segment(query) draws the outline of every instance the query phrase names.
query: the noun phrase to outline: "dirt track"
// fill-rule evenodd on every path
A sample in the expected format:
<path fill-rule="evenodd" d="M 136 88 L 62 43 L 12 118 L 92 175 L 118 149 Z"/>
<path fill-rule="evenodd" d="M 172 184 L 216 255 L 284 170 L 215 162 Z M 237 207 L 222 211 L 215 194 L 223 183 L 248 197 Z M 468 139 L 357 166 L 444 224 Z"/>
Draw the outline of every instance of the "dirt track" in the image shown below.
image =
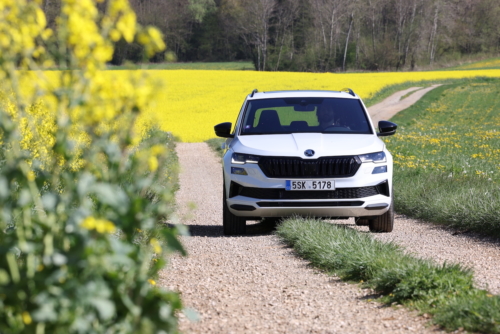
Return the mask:
<path fill-rule="evenodd" d="M 309 267 L 306 262 L 298 258 L 271 233 L 259 231 L 259 225 L 250 226 L 250 235 L 242 237 L 226 237 L 222 235 L 222 177 L 220 161 L 205 143 L 181 144 L 176 147 L 182 170 L 180 176 L 181 188 L 177 194 L 178 212 L 184 224 L 189 226 L 192 236 L 182 239 L 190 255 L 186 258 L 173 257 L 170 266 L 161 272 L 160 284 L 170 289 L 180 291 L 185 305 L 199 311 L 201 321 L 194 323 L 181 317 L 181 330 L 187 333 L 379 333 L 438 332 L 436 328 L 426 327 L 426 319 L 404 309 L 384 307 L 374 301 L 369 290 L 362 290 L 356 285 L 348 284 Z M 499 242 L 476 239 L 444 230 L 431 224 L 397 216 L 393 233 L 376 236 L 381 239 L 392 240 L 405 246 L 418 256 L 434 258 L 438 261 L 460 262 L 474 267 L 479 284 L 489 284 L 490 290 L 497 294 L 500 290 L 500 270 L 496 265 L 500 257 Z M 383 119 L 389 118 L 383 111 L 373 116 Z M 196 209 L 189 210 L 190 202 L 196 203 Z M 396 97 L 391 97 L 383 103 L 390 104 Z M 354 225 L 352 221 L 337 221 L 341 223 Z M 398 107 L 390 107 L 392 113 Z"/>

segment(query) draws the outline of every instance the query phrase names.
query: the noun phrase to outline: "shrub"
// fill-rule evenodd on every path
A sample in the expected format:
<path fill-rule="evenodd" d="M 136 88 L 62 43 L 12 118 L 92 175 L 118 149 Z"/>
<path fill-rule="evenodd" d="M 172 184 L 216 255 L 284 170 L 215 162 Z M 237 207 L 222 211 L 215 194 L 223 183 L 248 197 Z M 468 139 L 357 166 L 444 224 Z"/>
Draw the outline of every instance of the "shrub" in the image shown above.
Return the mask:
<path fill-rule="evenodd" d="M 177 238 L 179 231 L 173 228 L 158 229 L 158 222 L 170 214 L 177 179 L 166 171 L 176 164 L 171 136 L 158 131 L 134 148 L 138 141 L 137 120 L 155 93 L 152 83 L 139 73 L 125 80 L 107 80 L 100 71 L 113 54 L 113 42 L 122 38 L 129 42 L 137 41 L 151 54 L 164 48 L 161 37 L 155 29 L 136 26 L 135 17 L 126 0 L 109 0 L 104 10 L 98 11 L 96 0 L 62 1 L 57 31 L 48 30 L 38 1 L 5 0 L 0 11 L 0 81 L 0 137 L 0 333 L 147 333 L 175 332 L 177 327 L 175 314 L 182 306 L 178 294 L 157 288 L 154 278 L 165 263 L 164 256 L 173 251 L 185 252 Z M 39 66 L 58 66 L 69 70 L 42 73 Z"/>

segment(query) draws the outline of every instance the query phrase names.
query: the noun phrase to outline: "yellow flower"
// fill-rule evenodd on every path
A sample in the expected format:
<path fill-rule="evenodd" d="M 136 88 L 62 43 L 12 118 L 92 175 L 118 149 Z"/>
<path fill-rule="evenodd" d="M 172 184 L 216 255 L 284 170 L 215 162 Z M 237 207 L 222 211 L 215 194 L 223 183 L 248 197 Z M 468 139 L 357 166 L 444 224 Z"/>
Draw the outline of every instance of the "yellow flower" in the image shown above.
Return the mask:
<path fill-rule="evenodd" d="M 150 171 L 155 172 L 158 168 L 159 162 L 158 164 L 158 159 L 154 156 L 150 156 L 148 160 L 148 164 Z"/>
<path fill-rule="evenodd" d="M 30 325 L 32 323 L 32 319 L 30 315 L 27 311 L 24 311 L 22 314 L 22 319 L 23 321 L 26 325 Z"/>
<path fill-rule="evenodd" d="M 156 284 L 156 282 L 152 279 L 148 279 L 148 282 L 153 286 L 157 285 Z"/>
<path fill-rule="evenodd" d="M 116 231 L 116 227 L 111 221 L 103 219 L 97 219 L 91 216 L 90 216 L 86 218 L 85 218 L 80 225 L 82 227 L 88 230 L 94 230 L 94 229 L 99 233 L 113 233 Z"/>
<path fill-rule="evenodd" d="M 162 252 L 162 248 L 159 242 L 156 238 L 152 238 L 150 241 L 151 246 L 153 247 L 153 251 L 158 254 L 161 254 Z"/>

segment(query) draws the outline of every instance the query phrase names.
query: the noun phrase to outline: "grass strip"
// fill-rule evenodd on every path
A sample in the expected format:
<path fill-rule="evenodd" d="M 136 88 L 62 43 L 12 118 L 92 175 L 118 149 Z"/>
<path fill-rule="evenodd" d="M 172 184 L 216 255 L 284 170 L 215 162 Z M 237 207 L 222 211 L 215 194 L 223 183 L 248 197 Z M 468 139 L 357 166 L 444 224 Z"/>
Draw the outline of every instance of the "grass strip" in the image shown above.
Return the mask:
<path fill-rule="evenodd" d="M 432 322 L 448 330 L 464 329 L 468 331 L 487 333 L 500 333 L 500 296 L 490 294 L 486 291 L 474 288 L 472 271 L 457 264 L 437 264 L 429 260 L 420 259 L 407 254 L 403 248 L 392 242 L 381 242 L 366 234 L 358 232 L 348 227 L 336 225 L 319 220 L 299 218 L 291 218 L 282 222 L 277 228 L 277 234 L 283 241 L 292 246 L 299 255 L 308 260 L 315 266 L 329 273 L 351 282 L 362 282 L 363 287 L 370 288 L 381 294 L 380 302 L 387 304 L 400 304 L 434 316 Z"/>
<path fill-rule="evenodd" d="M 205 141 L 210 148 L 220 157 L 222 158 L 224 153 L 224 151 L 221 145 L 227 140 L 224 138 L 212 138 Z"/>

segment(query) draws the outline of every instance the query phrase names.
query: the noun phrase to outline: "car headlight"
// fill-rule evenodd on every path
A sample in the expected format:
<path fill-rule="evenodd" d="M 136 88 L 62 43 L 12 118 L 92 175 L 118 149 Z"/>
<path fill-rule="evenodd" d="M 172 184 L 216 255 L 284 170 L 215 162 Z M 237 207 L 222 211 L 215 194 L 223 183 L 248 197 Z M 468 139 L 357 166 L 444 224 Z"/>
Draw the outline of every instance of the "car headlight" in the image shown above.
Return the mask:
<path fill-rule="evenodd" d="M 358 156 L 363 163 L 367 162 L 371 162 L 378 163 L 386 162 L 386 156 L 384 152 L 375 152 L 377 153 L 372 153 L 361 155 Z"/>
<path fill-rule="evenodd" d="M 237 164 L 254 163 L 258 163 L 260 157 L 252 155 L 236 153 L 233 153 L 232 156 L 232 163 Z"/>

